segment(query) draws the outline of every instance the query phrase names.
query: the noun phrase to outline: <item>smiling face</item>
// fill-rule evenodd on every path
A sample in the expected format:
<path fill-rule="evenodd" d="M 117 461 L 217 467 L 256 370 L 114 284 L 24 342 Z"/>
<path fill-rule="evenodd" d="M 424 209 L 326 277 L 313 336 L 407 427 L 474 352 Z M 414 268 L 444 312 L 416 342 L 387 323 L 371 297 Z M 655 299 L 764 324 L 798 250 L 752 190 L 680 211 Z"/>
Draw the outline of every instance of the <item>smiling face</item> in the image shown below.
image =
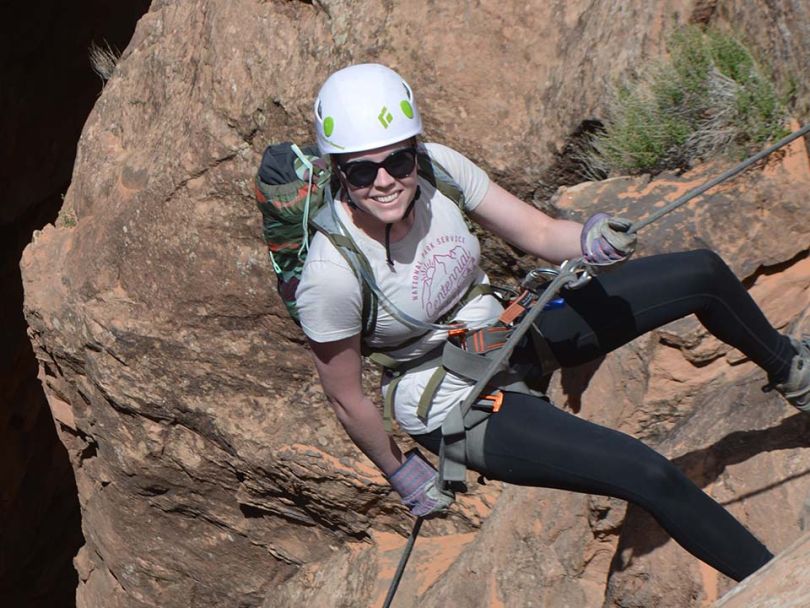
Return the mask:
<path fill-rule="evenodd" d="M 341 155 L 337 161 L 338 171 L 343 188 L 357 207 L 366 212 L 363 216 L 371 217 L 356 218 L 364 223 L 369 222 L 387 224 L 395 223 L 402 220 L 408 207 L 415 195 L 417 187 L 416 157 L 413 153 L 415 142 L 410 139 L 404 141 L 367 151 L 349 153 Z M 367 161 L 383 165 L 378 167 L 368 164 Z M 373 174 L 373 181 L 368 182 Z"/>

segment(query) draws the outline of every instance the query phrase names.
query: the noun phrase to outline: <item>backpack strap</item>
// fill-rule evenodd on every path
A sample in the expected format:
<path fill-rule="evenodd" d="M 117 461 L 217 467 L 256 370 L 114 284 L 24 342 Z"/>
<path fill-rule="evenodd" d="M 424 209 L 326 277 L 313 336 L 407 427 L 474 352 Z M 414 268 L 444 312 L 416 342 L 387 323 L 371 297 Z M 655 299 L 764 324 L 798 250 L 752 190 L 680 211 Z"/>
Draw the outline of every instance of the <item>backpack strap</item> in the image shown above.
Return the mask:
<path fill-rule="evenodd" d="M 362 309 L 361 313 L 362 323 L 361 335 L 365 337 L 371 335 L 375 329 L 377 320 L 378 300 L 374 290 L 370 289 L 365 277 L 374 275 L 368 260 L 350 236 L 344 231 L 339 230 L 329 209 L 323 209 L 316 217 L 310 220 L 310 225 L 324 235 L 333 245 L 345 260 L 354 273 L 360 283 L 362 298 Z"/>
<path fill-rule="evenodd" d="M 417 161 L 418 173 L 426 179 L 435 188 L 445 196 L 454 202 L 462 212 L 465 210 L 466 200 L 464 193 L 459 184 L 455 181 L 447 170 L 437 161 L 430 156 L 425 148 L 421 146 L 418 148 Z"/>

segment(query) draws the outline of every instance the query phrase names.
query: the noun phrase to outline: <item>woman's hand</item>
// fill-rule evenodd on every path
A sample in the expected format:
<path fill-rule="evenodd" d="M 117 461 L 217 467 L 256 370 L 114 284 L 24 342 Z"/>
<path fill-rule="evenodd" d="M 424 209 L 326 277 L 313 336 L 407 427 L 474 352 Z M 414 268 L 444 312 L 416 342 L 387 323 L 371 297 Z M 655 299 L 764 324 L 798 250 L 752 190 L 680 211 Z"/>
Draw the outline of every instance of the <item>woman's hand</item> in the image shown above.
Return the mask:
<path fill-rule="evenodd" d="M 589 218 L 584 225 L 581 235 L 581 248 L 584 259 L 588 265 L 597 269 L 618 264 L 629 258 L 635 250 L 637 242 L 636 234 L 627 232 L 633 223 L 629 220 L 610 216 L 605 213 L 597 213 Z"/>
<path fill-rule="evenodd" d="M 452 491 L 440 488 L 437 471 L 423 458 L 418 450 L 414 449 L 408 452 L 406 461 L 389 477 L 390 484 L 400 495 L 404 504 L 408 507 L 413 515 L 420 517 L 426 517 L 445 513 L 456 497 Z"/>

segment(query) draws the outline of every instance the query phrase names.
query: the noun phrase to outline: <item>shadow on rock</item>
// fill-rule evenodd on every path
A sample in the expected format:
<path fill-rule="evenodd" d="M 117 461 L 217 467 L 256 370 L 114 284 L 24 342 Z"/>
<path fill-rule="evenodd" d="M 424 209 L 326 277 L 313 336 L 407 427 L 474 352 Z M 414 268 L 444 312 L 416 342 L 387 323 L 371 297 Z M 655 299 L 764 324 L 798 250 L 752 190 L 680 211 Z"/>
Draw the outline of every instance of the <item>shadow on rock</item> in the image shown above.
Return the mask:
<path fill-rule="evenodd" d="M 810 447 L 810 416 L 799 413 L 782 420 L 778 425 L 766 429 L 745 431 L 734 431 L 713 444 L 687 453 L 671 460 L 696 484 L 704 489 L 720 478 L 729 466 L 742 463 L 762 453 Z M 666 544 L 671 538 L 648 512 L 638 506 L 629 504 L 619 542 L 610 569 L 611 574 L 628 569 L 634 560 Z M 810 468 L 800 472 L 779 478 L 769 483 L 743 493 L 730 500 L 721 502 L 726 507 L 772 490 L 784 484 L 810 475 Z M 633 560 L 627 561 L 625 555 L 632 555 Z"/>
<path fill-rule="evenodd" d="M 606 357 L 602 356 L 595 360 L 575 367 L 565 368 L 560 371 L 560 382 L 562 390 L 566 397 L 566 404 L 574 414 L 580 413 L 582 406 L 582 396 L 589 385 L 591 380 Z"/>

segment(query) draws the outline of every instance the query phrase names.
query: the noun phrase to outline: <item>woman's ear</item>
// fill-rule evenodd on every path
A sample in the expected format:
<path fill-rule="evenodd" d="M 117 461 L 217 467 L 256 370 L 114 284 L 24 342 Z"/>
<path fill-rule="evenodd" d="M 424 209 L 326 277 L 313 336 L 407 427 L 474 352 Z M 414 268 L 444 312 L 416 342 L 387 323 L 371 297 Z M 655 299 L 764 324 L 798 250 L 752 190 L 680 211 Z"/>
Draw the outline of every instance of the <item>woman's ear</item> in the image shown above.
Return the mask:
<path fill-rule="evenodd" d="M 333 193 L 337 194 L 338 191 L 347 192 L 347 184 L 346 184 L 342 173 L 339 169 L 339 155 L 335 154 L 329 154 L 331 173 L 330 187 L 332 188 Z"/>

